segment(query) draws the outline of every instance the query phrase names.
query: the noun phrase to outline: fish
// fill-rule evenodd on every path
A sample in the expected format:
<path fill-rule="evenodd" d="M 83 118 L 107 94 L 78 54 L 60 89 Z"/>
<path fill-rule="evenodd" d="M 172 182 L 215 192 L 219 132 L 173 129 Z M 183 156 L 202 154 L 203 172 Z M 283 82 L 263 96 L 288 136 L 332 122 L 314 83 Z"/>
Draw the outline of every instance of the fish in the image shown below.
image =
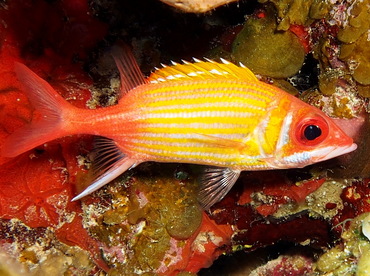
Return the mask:
<path fill-rule="evenodd" d="M 242 64 L 236 65 L 223 59 L 218 62 L 209 59 L 177 62 L 157 68 L 147 79 L 142 73 L 132 53 L 124 47 L 114 46 L 111 51 L 119 71 L 121 84 L 118 104 L 96 109 L 78 108 L 70 104 L 48 83 L 23 64 L 15 63 L 15 72 L 24 92 L 41 116 L 8 136 L 3 145 L 0 155 L 6 157 L 15 157 L 49 141 L 69 135 L 87 134 L 96 136 L 93 153 L 94 157 L 92 172 L 93 176 L 92 183 L 83 191 L 71 200 L 77 200 L 99 189 L 125 172 L 144 162 L 150 161 L 166 163 L 185 163 L 205 165 L 199 181 L 199 202 L 201 207 L 207 210 L 225 196 L 237 180 L 242 171 L 300 168 L 354 151 L 357 147 L 352 138 L 346 135 L 325 113 L 277 87 L 259 80 L 254 73 Z"/>

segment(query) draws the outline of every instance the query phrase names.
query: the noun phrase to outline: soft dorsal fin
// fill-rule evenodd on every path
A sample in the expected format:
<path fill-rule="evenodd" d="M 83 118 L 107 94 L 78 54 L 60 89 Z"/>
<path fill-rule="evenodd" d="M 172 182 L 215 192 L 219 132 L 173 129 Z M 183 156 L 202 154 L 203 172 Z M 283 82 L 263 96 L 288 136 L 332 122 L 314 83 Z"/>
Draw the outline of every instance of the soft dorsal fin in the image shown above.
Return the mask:
<path fill-rule="evenodd" d="M 120 96 L 134 88 L 140 85 L 147 83 L 147 82 L 140 69 L 136 61 L 136 60 L 128 46 L 123 43 L 118 43 L 117 45 L 113 46 L 111 52 L 120 73 L 121 87 Z"/>
<path fill-rule="evenodd" d="M 243 65 L 239 66 L 234 65 L 234 64 L 223 59 L 221 59 L 221 63 L 210 60 L 202 61 L 194 58 L 194 63 L 183 61 L 183 64 L 180 64 L 173 62 L 171 66 L 163 66 L 163 68 L 157 70 L 150 75 L 148 82 L 155 83 L 163 82 L 168 81 L 174 81 L 190 79 L 192 80 L 199 79 L 219 78 L 234 79 L 240 79 L 252 81 L 258 81 L 257 77 L 247 68 Z"/>

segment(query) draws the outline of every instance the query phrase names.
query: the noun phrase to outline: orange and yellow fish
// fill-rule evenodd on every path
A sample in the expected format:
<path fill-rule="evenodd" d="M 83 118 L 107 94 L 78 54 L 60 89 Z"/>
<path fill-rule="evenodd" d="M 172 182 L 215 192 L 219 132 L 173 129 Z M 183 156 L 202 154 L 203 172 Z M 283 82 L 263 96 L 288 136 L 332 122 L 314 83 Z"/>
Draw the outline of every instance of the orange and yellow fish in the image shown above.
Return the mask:
<path fill-rule="evenodd" d="M 91 193 L 114 179 L 127 170 L 145 161 L 190 163 L 208 165 L 201 179 L 199 200 L 205 210 L 223 198 L 236 181 L 241 171 L 296 168 L 332 158 L 355 150 L 357 146 L 336 124 L 321 111 L 305 103 L 276 87 L 258 80 L 250 70 L 243 66 L 237 66 L 224 60 L 220 62 L 194 60 L 194 63 L 173 64 L 156 70 L 149 78 L 145 80 L 131 53 L 115 47 L 112 51 L 121 76 L 121 97 L 117 105 L 93 110 L 76 108 L 63 99 L 48 83 L 22 64 L 16 64 L 16 73 L 24 87 L 24 91 L 34 106 L 42 115 L 40 119 L 10 135 L 3 146 L 1 155 L 9 157 L 16 156 L 44 143 L 63 136 L 77 134 L 90 134 L 99 136 L 95 146 L 96 160 L 94 165 L 95 181 L 73 200 L 79 199 Z"/>

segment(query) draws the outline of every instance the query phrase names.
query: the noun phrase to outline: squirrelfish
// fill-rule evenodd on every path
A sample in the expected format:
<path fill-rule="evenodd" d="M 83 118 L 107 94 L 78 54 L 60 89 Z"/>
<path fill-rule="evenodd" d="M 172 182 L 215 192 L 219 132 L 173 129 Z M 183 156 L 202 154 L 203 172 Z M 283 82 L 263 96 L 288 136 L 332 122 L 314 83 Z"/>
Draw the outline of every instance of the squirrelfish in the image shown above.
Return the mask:
<path fill-rule="evenodd" d="M 177 63 L 157 69 L 147 80 L 142 74 L 131 53 L 116 47 L 112 52 L 119 70 L 121 81 L 120 98 L 117 105 L 92 110 L 76 108 L 63 99 L 48 83 L 22 64 L 15 64 L 16 74 L 33 106 L 42 114 L 41 118 L 10 135 L 3 145 L 1 155 L 9 157 L 16 156 L 51 140 L 72 134 L 89 134 L 98 136 L 95 146 L 94 182 L 73 200 L 76 200 L 93 192 L 117 177 L 127 170 L 147 161 L 189 163 L 207 165 L 200 182 L 199 200 L 205 210 L 222 199 L 235 183 L 241 171 L 298 168 L 335 157 L 355 150 L 357 146 L 331 119 L 318 109 L 307 104 L 276 87 L 262 82 L 248 69 L 242 65 L 238 66 L 224 60 L 217 62 L 211 60 Z"/>

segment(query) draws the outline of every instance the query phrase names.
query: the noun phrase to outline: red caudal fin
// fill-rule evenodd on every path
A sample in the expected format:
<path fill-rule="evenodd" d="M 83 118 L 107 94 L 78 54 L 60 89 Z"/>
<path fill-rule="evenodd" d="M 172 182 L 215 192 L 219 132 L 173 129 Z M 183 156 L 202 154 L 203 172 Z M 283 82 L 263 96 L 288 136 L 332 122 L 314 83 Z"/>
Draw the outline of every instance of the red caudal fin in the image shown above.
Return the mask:
<path fill-rule="evenodd" d="M 23 92 L 26 94 L 32 105 L 36 109 L 40 115 L 39 118 L 35 119 L 29 124 L 17 130 L 7 137 L 2 147 L 0 155 L 4 157 L 14 157 L 44 143 L 68 134 L 63 128 L 63 115 L 65 111 L 75 108 L 66 101 L 44 80 L 38 76 L 23 64 L 17 63 L 15 65 L 15 70 L 17 77 L 22 85 Z"/>

